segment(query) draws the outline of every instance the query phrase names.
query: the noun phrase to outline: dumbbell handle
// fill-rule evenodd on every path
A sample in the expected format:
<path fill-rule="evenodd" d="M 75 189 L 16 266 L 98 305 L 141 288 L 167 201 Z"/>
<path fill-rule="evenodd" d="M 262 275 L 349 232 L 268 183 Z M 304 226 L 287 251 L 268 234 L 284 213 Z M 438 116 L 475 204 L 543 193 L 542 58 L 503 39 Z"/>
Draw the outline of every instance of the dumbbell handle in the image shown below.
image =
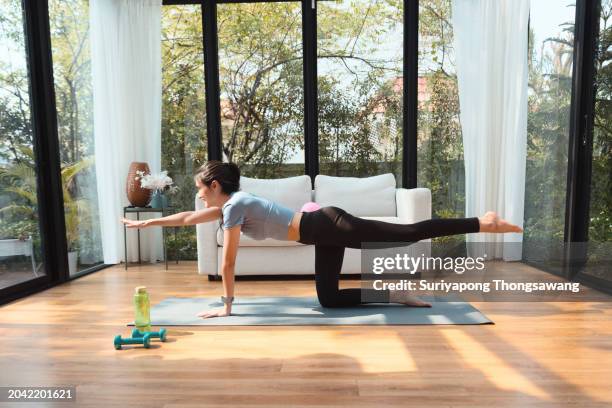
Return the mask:
<path fill-rule="evenodd" d="M 117 335 L 114 340 L 114 345 L 117 350 L 121 349 L 121 345 L 132 344 L 142 344 L 146 348 L 150 348 L 150 340 L 151 336 L 146 332 L 143 337 L 137 338 L 122 338 L 121 335 Z"/>
<path fill-rule="evenodd" d="M 141 332 L 136 328 L 134 328 L 132 332 L 132 337 L 135 338 L 142 338 L 145 334 L 149 334 L 151 338 L 159 338 L 162 342 L 166 340 L 166 334 L 167 332 L 165 328 L 161 328 L 158 332 Z"/>
<path fill-rule="evenodd" d="M 122 344 L 143 344 L 144 341 L 144 337 L 140 337 L 142 338 L 121 338 L 120 340 Z"/>

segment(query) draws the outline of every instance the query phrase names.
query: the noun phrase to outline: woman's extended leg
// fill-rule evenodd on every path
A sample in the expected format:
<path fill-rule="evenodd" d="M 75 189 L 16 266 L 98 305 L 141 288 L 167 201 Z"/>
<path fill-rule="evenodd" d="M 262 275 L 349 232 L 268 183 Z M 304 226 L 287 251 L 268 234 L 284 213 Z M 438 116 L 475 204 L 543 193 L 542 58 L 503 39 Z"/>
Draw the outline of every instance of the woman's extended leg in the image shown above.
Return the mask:
<path fill-rule="evenodd" d="M 337 207 L 326 207 L 311 213 L 303 213 L 300 228 L 300 243 L 315 245 L 315 276 L 318 299 L 323 307 L 343 307 L 366 303 L 391 302 L 417 306 L 430 306 L 428 303 L 401 291 L 394 291 L 356 288 L 339 290 L 339 278 L 344 256 L 345 247 L 361 248 L 362 242 L 414 242 L 424 239 L 440 236 L 474 232 L 499 232 L 498 223 L 505 222 L 504 230 L 510 224 L 498 218 L 493 212 L 485 214 L 482 225 L 478 218 L 466 218 L 429 220 L 413 224 L 396 224 L 358 218 Z M 362 302 L 363 289 L 369 291 L 365 297 L 368 302 Z M 480 229 L 483 224 L 486 229 Z"/>

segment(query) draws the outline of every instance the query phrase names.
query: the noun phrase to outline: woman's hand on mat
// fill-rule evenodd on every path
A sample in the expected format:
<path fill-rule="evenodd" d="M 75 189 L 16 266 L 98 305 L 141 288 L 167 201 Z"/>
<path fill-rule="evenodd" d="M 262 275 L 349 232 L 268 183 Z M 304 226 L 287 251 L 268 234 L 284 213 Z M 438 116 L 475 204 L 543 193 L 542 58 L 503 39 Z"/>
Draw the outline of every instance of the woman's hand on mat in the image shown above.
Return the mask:
<path fill-rule="evenodd" d="M 144 228 L 148 226 L 149 226 L 148 220 L 133 220 L 125 218 L 120 219 L 127 227 L 128 228 Z"/>
<path fill-rule="evenodd" d="M 197 315 L 199 317 L 205 318 L 218 317 L 223 317 L 231 315 L 231 309 L 227 308 L 223 308 L 224 309 L 211 310 L 202 312 Z"/>

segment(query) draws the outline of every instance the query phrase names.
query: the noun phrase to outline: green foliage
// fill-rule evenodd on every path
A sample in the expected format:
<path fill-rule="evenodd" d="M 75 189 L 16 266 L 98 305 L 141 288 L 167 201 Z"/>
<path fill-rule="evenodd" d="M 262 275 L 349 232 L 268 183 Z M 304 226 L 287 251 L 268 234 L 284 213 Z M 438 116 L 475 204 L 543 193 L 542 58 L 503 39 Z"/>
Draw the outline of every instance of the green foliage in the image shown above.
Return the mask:
<path fill-rule="evenodd" d="M 422 130 L 425 134 L 420 138 L 419 155 L 419 178 L 432 192 L 432 206 L 434 218 L 457 217 L 463 216 L 465 199 L 464 194 L 464 182 L 463 149 L 459 119 L 459 103 L 456 77 L 446 75 L 441 68 L 427 75 L 427 86 L 430 91 L 430 97 L 419 114 L 420 124 L 424 125 Z"/>
<path fill-rule="evenodd" d="M 181 175 L 192 175 L 195 169 L 205 162 L 207 153 L 206 120 L 202 40 L 202 26 L 200 6 L 164 6 L 162 10 L 162 132 L 162 168 L 168 170 L 175 183 L 184 190 L 193 190 L 193 184 L 183 184 Z"/>
<path fill-rule="evenodd" d="M 63 192 L 64 212 L 68 247 L 68 251 L 76 251 L 79 247 L 80 243 L 79 238 L 79 224 L 90 225 L 92 216 L 89 198 L 78 197 L 73 194 L 70 187 L 76 185 L 75 180 L 77 175 L 94 165 L 94 157 L 89 157 L 70 165 L 65 165 L 61 170 L 61 175 Z"/>
<path fill-rule="evenodd" d="M 26 48 L 23 30 L 23 25 L 21 9 L 21 2 L 16 0 L 5 0 L 0 3 L 0 45 L 3 49 L 0 63 L 0 162 L 14 161 L 19 162 L 28 159 L 20 150 L 20 146 L 26 145 L 32 145 L 32 131 L 30 119 L 28 78 L 26 69 Z"/>
<path fill-rule="evenodd" d="M 0 211 L 0 238 L 5 239 L 24 239 L 31 236 L 35 239 L 39 237 L 38 226 L 38 216 L 36 176 L 34 168 L 34 162 L 31 149 L 25 146 L 16 146 L 17 150 L 28 159 L 0 166 L 0 183 L 3 193 L 3 201 Z"/>
<path fill-rule="evenodd" d="M 573 28 L 566 25 L 559 38 L 537 39 L 531 29 L 529 36 L 529 80 L 527 158 L 525 196 L 525 242 L 530 245 L 535 242 L 562 242 L 564 232 L 566 186 L 571 98 L 573 41 Z"/>
<path fill-rule="evenodd" d="M 432 218 L 455 218 L 464 216 L 465 201 L 464 184 L 463 145 L 459 114 L 459 105 L 458 86 L 454 63 L 453 32 L 451 17 L 451 3 L 447 0 L 428 0 L 420 2 L 419 29 L 421 40 L 426 46 L 419 47 L 419 64 L 421 68 L 419 87 L 418 136 L 418 185 L 429 188 L 432 193 Z M 435 238 L 436 243 L 459 243 L 464 241 L 464 236 Z"/>
<path fill-rule="evenodd" d="M 360 177 L 375 174 L 377 162 L 382 159 L 382 155 L 376 148 L 375 141 L 372 136 L 374 124 L 367 109 L 363 112 L 358 101 L 346 98 L 340 90 L 336 88 L 337 82 L 324 77 L 319 80 L 319 154 L 321 165 L 321 173 L 330 175 L 345 176 L 349 175 Z"/>
<path fill-rule="evenodd" d="M 240 165 L 249 164 L 249 176 L 271 178 L 296 150 L 303 146 L 303 103 L 301 9 L 298 3 L 269 3 L 265 4 L 229 4 L 219 7 L 219 39 L 221 98 L 223 110 L 222 123 L 223 142 L 222 151 L 227 159 Z"/>
<path fill-rule="evenodd" d="M 34 166 L 35 159 L 32 149 L 23 145 L 18 148 L 29 158 L 28 162 L 19 162 L 0 167 L 0 184 L 11 203 L 0 208 L 3 229 L 0 234 L 6 237 L 19 238 L 31 235 L 38 236 L 38 200 L 36 184 L 36 176 Z M 85 223 L 91 220 L 91 214 L 88 200 L 76 197 L 72 191 L 76 185 L 76 177 L 94 164 L 94 157 L 90 157 L 71 165 L 66 165 L 61 169 L 61 173 L 66 231 L 69 252 L 77 250 L 79 242 L 79 223 Z"/>
<path fill-rule="evenodd" d="M 38 237 L 38 225 L 30 220 L 26 218 L 18 219 L 19 220 L 8 221 L 3 218 L 0 221 L 0 239 L 20 239 L 22 240 L 27 239 L 30 237 Z"/>
<path fill-rule="evenodd" d="M 179 228 L 176 234 L 171 230 L 169 228 L 166 244 L 167 255 L 170 262 L 177 259 L 184 260 L 197 260 L 197 244 L 194 238 L 195 234 L 195 228 Z"/>

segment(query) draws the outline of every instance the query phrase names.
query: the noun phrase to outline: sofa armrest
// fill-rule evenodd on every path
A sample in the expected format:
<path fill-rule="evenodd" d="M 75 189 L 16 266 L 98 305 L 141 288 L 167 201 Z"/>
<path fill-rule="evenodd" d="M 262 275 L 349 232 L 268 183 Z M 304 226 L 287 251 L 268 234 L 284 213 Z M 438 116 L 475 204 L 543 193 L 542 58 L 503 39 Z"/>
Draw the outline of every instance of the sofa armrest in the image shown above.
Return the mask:
<path fill-rule="evenodd" d="M 403 223 L 413 223 L 431 219 L 432 215 L 431 202 L 431 191 L 426 188 L 412 188 L 414 189 L 396 188 L 396 200 L 397 216 L 401 221 Z"/>
<path fill-rule="evenodd" d="M 431 198 L 431 191 L 426 188 L 417 188 L 411 189 L 397 188 L 396 193 L 397 216 L 401 221 L 401 223 L 409 224 L 432 219 Z M 418 245 L 412 245 L 406 250 L 409 257 L 431 256 L 431 239 L 420 240 Z M 420 266 L 416 271 L 420 273 L 425 271 L 424 266 Z"/>
<path fill-rule="evenodd" d="M 218 275 L 218 247 L 216 237 L 217 221 L 202 223 L 196 225 L 197 256 L 198 260 L 198 273 L 202 275 Z M 195 211 L 204 209 L 204 205 L 201 199 L 196 194 L 195 201 Z"/>

